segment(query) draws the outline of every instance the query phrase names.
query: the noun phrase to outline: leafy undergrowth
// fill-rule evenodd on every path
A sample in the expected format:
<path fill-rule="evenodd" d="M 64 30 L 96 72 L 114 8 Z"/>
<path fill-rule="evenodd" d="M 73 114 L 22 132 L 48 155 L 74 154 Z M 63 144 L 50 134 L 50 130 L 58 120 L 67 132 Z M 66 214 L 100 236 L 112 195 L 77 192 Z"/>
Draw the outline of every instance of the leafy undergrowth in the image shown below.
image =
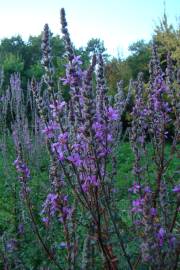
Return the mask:
<path fill-rule="evenodd" d="M 22 211 L 25 206 L 19 201 L 19 185 L 13 162 L 15 158 L 11 142 L 9 141 L 6 154 L 8 152 L 7 161 L 1 154 L 0 161 L 0 229 L 1 233 L 6 232 L 4 237 L 11 238 L 18 229 L 19 220 L 23 219 L 27 220 L 23 229 L 26 235 L 18 237 L 22 238 L 20 242 L 24 252 L 18 251 L 18 256 L 29 269 L 38 269 L 39 265 L 45 264 L 47 266 L 46 258 L 40 250 L 35 237 L 32 233 L 32 226 L 31 221 L 26 211 Z M 118 194 L 118 205 L 120 219 L 119 221 L 121 226 L 124 230 L 123 238 L 129 242 L 128 247 L 128 251 L 136 256 L 136 247 L 135 242 L 130 240 L 133 236 L 130 232 L 132 228 L 131 200 L 128 190 L 134 181 L 133 170 L 133 153 L 129 142 L 125 142 L 119 146 L 117 150 L 117 160 L 116 191 Z M 32 165 L 31 174 L 30 186 L 32 190 L 33 197 L 31 198 L 34 206 L 34 213 L 39 223 L 38 225 L 41 232 L 48 242 L 48 236 L 50 233 L 53 237 L 49 241 L 50 246 L 53 238 L 58 251 L 58 243 L 61 243 L 63 231 L 60 231 L 58 225 L 53 228 L 56 228 L 54 231 L 46 230 L 41 220 L 40 213 L 42 209 L 42 205 L 49 191 L 48 166 L 48 154 L 45 152 L 42 156 L 36 171 Z M 153 156 L 152 149 L 149 144 L 147 148 L 148 154 L 146 158 L 146 163 L 148 160 L 149 168 L 149 174 L 152 182 L 153 181 L 155 164 L 152 162 Z M 176 157 L 169 165 L 166 175 L 166 178 L 169 182 L 174 181 L 175 177 L 172 181 L 172 172 L 175 171 L 178 166 L 178 160 Z M 170 145 L 166 145 L 166 156 L 169 157 Z M 83 232 L 83 226 L 79 228 L 79 237 Z M 60 246 L 59 248 L 62 255 L 62 247 Z M 96 264 L 98 270 L 98 258 Z M 138 246 L 138 238 L 136 243 Z M 146 269 L 145 265 L 142 269 Z M 24 218 L 21 214 L 24 213 Z M 53 269 L 52 265 L 49 266 Z"/>

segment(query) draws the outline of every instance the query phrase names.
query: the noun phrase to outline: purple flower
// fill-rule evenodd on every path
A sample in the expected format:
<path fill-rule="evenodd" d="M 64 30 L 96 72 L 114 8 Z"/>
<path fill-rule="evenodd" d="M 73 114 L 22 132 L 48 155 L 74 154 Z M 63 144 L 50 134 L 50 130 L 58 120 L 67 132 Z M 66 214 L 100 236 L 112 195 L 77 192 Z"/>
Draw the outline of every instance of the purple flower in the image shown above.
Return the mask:
<path fill-rule="evenodd" d="M 142 212 L 143 202 L 144 204 L 144 199 L 137 199 L 133 201 L 132 204 L 133 205 L 132 212 L 136 213 L 141 212 Z"/>
<path fill-rule="evenodd" d="M 72 64 L 74 65 L 78 65 L 76 64 L 81 65 L 82 65 L 82 62 L 80 54 L 79 56 L 74 56 L 73 61 L 72 59 Z"/>
<path fill-rule="evenodd" d="M 56 152 L 59 160 L 62 161 L 64 160 L 64 150 L 65 150 L 63 145 L 59 142 L 51 144 L 51 146 L 52 152 Z"/>
<path fill-rule="evenodd" d="M 26 178 L 30 178 L 30 171 L 28 167 L 27 168 L 26 164 L 22 164 L 21 167 L 23 173 Z"/>
<path fill-rule="evenodd" d="M 30 178 L 30 171 L 28 167 L 27 168 L 26 164 L 21 161 L 20 157 L 19 157 L 14 161 L 13 165 L 14 164 L 17 171 L 18 172 L 22 174 L 24 176 L 22 177 L 29 178 Z"/>
<path fill-rule="evenodd" d="M 180 184 L 176 186 L 175 186 L 172 191 L 176 193 L 180 193 Z"/>
<path fill-rule="evenodd" d="M 128 189 L 130 190 L 127 191 L 134 193 L 135 194 L 139 191 L 141 187 L 138 183 L 134 183 L 132 187 Z"/>
<path fill-rule="evenodd" d="M 64 101 L 61 102 L 57 100 L 55 100 L 54 103 L 49 105 L 50 108 L 54 110 L 61 111 L 62 109 L 62 107 L 63 109 L 66 104 L 66 102 Z"/>
<path fill-rule="evenodd" d="M 78 167 L 81 166 L 82 162 L 82 161 L 79 154 L 77 153 L 75 153 L 73 154 L 67 158 L 67 159 L 73 163 L 74 165 Z"/>
<path fill-rule="evenodd" d="M 55 130 L 59 129 L 59 128 L 58 124 L 52 121 L 48 124 L 49 125 L 45 127 L 42 131 L 47 137 L 48 139 L 49 137 L 49 139 L 54 137 L 54 134 Z"/>
<path fill-rule="evenodd" d="M 77 86 L 81 84 L 82 82 L 82 78 L 84 77 L 85 73 L 81 70 L 80 66 L 82 63 L 80 59 L 80 56 L 75 56 L 73 59 L 71 64 L 67 64 L 66 67 L 66 77 L 64 78 L 62 78 L 63 84 L 65 85 L 67 84 L 73 87 L 73 86 Z"/>
<path fill-rule="evenodd" d="M 113 141 L 113 137 L 112 134 L 108 134 L 107 136 L 107 140 L 108 142 L 112 142 Z"/>
<path fill-rule="evenodd" d="M 54 215 L 58 208 L 57 202 L 58 196 L 59 195 L 51 193 L 49 194 L 48 195 L 46 201 L 46 205 L 47 203 L 50 209 L 50 215 L 54 216 Z"/>
<path fill-rule="evenodd" d="M 61 210 L 61 217 L 60 215 L 59 220 L 62 224 L 63 223 L 67 220 L 70 219 L 73 213 L 74 209 L 73 208 L 66 205 L 62 207 Z"/>
<path fill-rule="evenodd" d="M 58 141 L 63 145 L 65 145 L 67 143 L 68 133 L 66 132 L 61 134 L 58 136 Z"/>
<path fill-rule="evenodd" d="M 16 250 L 17 248 L 17 240 L 16 239 L 13 239 L 9 240 L 6 244 L 6 249 L 9 251 L 7 252 L 12 252 Z"/>
<path fill-rule="evenodd" d="M 79 143 L 75 143 L 72 145 L 72 149 L 76 151 L 79 151 L 81 149 L 81 145 Z"/>
<path fill-rule="evenodd" d="M 58 159 L 59 161 L 63 161 L 64 160 L 64 156 L 63 152 L 60 152 L 59 150 L 58 155 Z"/>
<path fill-rule="evenodd" d="M 58 159 L 61 161 L 65 160 L 64 159 L 64 154 L 67 149 L 66 142 L 67 144 L 68 134 L 66 131 L 65 133 L 61 133 L 58 137 L 58 142 L 51 144 L 51 146 L 52 152 L 56 152 L 58 156 Z"/>
<path fill-rule="evenodd" d="M 110 149 L 106 149 L 105 147 L 99 147 L 99 149 L 97 153 L 97 156 L 100 158 L 106 157 L 109 153 L 110 155 Z"/>
<path fill-rule="evenodd" d="M 174 248 L 176 244 L 176 237 L 175 236 L 171 236 L 170 240 L 169 241 L 169 246 L 172 248 Z"/>
<path fill-rule="evenodd" d="M 49 218 L 47 217 L 43 217 L 42 220 L 47 226 L 49 223 Z"/>
<path fill-rule="evenodd" d="M 68 196 L 66 195 L 61 195 L 53 193 L 49 193 L 43 205 L 42 215 L 44 215 L 43 219 L 42 219 L 45 224 L 48 225 L 49 223 L 49 218 L 52 217 L 57 216 L 59 221 L 63 222 L 71 217 L 73 212 L 73 208 L 68 206 L 67 204 L 68 202 Z"/>
<path fill-rule="evenodd" d="M 43 205 L 42 215 L 46 215 L 42 218 L 42 221 L 47 225 L 49 224 L 49 220 L 50 216 L 54 216 L 58 211 L 59 210 L 58 201 L 59 197 L 58 199 L 58 194 L 50 193 L 47 196 L 47 197 Z"/>
<path fill-rule="evenodd" d="M 143 224 L 143 222 L 139 220 L 136 220 L 132 223 L 137 226 L 142 226 Z"/>
<path fill-rule="evenodd" d="M 0 100 L 2 103 L 5 99 L 5 97 L 3 95 L 1 98 L 0 96 Z"/>
<path fill-rule="evenodd" d="M 96 138 L 101 140 L 102 139 L 104 138 L 104 132 L 105 134 L 104 130 L 105 132 L 105 126 L 97 121 L 93 123 L 93 130 L 94 128 Z"/>
<path fill-rule="evenodd" d="M 154 217 L 157 215 L 157 209 L 155 208 L 151 208 L 150 211 L 151 216 Z"/>
<path fill-rule="evenodd" d="M 141 137 L 140 135 L 138 139 L 139 143 L 144 144 L 145 140 L 145 136 L 143 134 Z"/>
<path fill-rule="evenodd" d="M 144 187 L 144 192 L 147 193 L 151 193 L 152 191 L 150 187 L 149 186 L 145 186 L 147 187 Z"/>
<path fill-rule="evenodd" d="M 141 245 L 141 248 L 142 258 L 144 262 L 148 262 L 148 261 L 152 260 L 152 258 L 149 253 L 149 244 L 147 242 L 143 242 Z"/>
<path fill-rule="evenodd" d="M 71 216 L 73 212 L 73 208 L 68 206 L 64 206 L 62 209 L 62 211 L 63 217 L 69 219 Z"/>
<path fill-rule="evenodd" d="M 86 183 L 87 182 L 92 185 L 95 186 L 99 186 L 99 182 L 96 176 L 94 175 L 90 176 L 89 175 L 86 179 Z"/>
<path fill-rule="evenodd" d="M 82 188 L 84 192 L 88 192 L 89 188 L 89 184 L 86 180 L 82 185 Z"/>
<path fill-rule="evenodd" d="M 140 112 L 141 116 L 147 116 L 151 113 L 150 112 L 147 108 L 144 108 L 143 111 Z"/>
<path fill-rule="evenodd" d="M 119 120 L 118 119 L 118 110 L 115 109 L 111 107 L 109 107 L 107 111 L 107 114 L 108 120 L 113 121 Z"/>
<path fill-rule="evenodd" d="M 163 245 L 166 233 L 165 229 L 161 227 L 158 232 L 157 235 L 157 239 L 160 247 L 164 246 Z"/>
<path fill-rule="evenodd" d="M 18 231 L 20 235 L 21 233 L 21 236 L 24 232 L 24 226 L 21 222 L 18 226 Z"/>
<path fill-rule="evenodd" d="M 60 113 L 62 112 L 66 104 L 66 102 L 64 101 L 60 102 L 59 100 L 55 100 L 54 103 L 49 105 L 49 107 L 50 107 L 52 111 L 53 117 L 55 117 Z"/>

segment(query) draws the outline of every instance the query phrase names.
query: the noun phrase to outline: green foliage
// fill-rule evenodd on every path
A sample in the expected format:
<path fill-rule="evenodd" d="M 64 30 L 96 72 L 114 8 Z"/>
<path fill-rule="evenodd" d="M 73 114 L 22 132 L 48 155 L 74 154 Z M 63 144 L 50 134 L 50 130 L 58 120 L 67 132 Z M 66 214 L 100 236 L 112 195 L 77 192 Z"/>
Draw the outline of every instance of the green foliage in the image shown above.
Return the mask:
<path fill-rule="evenodd" d="M 160 57 L 161 59 L 161 63 L 165 65 L 166 61 L 167 52 L 171 52 L 171 56 L 172 58 L 178 66 L 180 63 L 180 24 L 176 27 L 168 23 L 168 19 L 165 11 L 164 14 L 158 25 L 157 24 L 154 30 L 154 39 L 158 45 Z"/>
<path fill-rule="evenodd" d="M 0 53 L 1 56 L 7 53 L 9 53 L 21 55 L 24 53 L 25 44 L 21 37 L 18 35 L 19 36 L 14 36 L 10 38 L 5 38 L 1 40 Z"/>
<path fill-rule="evenodd" d="M 41 35 L 37 36 L 30 36 L 27 43 L 24 42 L 20 36 L 10 38 L 6 38 L 1 40 L 0 49 L 0 65 L 2 69 L 3 67 L 5 78 L 5 84 L 7 85 L 9 81 L 10 74 L 16 72 L 20 73 L 23 80 L 23 86 L 26 86 L 27 82 L 30 78 L 35 77 L 36 79 L 40 79 L 44 72 L 44 71 L 41 65 L 41 40 L 42 36 Z M 53 62 L 55 69 L 56 67 L 56 72 L 55 77 L 58 78 L 63 75 L 64 69 L 64 60 L 61 59 L 64 53 L 64 45 L 62 39 L 58 36 L 52 36 L 52 50 Z"/>
<path fill-rule="evenodd" d="M 86 51 L 87 51 L 89 55 L 96 54 L 104 54 L 106 50 L 104 44 L 104 42 L 99 39 L 95 38 L 93 38 L 89 40 L 87 44 Z"/>
<path fill-rule="evenodd" d="M 113 95 L 117 92 L 117 82 L 121 80 L 123 80 L 125 85 L 127 86 L 132 75 L 132 72 L 127 63 L 125 60 L 117 59 L 118 58 L 114 58 L 106 64 L 105 70 L 105 74 L 106 76 L 110 94 Z"/>
<path fill-rule="evenodd" d="M 5 76 L 9 75 L 13 73 L 19 72 L 20 74 L 23 71 L 24 67 L 24 62 L 22 58 L 20 56 L 12 54 L 13 53 L 9 53 L 5 55 L 4 56 L 4 60 L 3 58 L 2 65 L 4 70 Z"/>
<path fill-rule="evenodd" d="M 139 72 L 143 72 L 145 81 L 148 81 L 149 73 L 149 68 L 148 64 L 150 60 L 151 52 L 151 50 L 150 43 L 145 43 L 145 41 L 144 40 L 140 40 L 134 43 L 129 46 L 129 50 L 131 53 L 131 54 L 126 60 L 127 64 L 129 67 L 131 71 L 133 79 L 137 78 L 137 76 Z"/>
<path fill-rule="evenodd" d="M 40 63 L 36 63 L 36 64 L 31 65 L 27 71 L 26 73 L 29 78 L 35 77 L 36 79 L 40 80 L 44 72 L 44 71 Z"/>

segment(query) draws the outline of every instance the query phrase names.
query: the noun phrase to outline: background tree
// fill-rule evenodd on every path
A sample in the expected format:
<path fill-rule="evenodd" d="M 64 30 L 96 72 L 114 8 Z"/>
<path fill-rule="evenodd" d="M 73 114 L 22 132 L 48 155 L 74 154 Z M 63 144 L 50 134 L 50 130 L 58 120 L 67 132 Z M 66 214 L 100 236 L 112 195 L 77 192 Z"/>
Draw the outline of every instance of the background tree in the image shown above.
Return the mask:
<path fill-rule="evenodd" d="M 148 79 L 149 73 L 149 69 L 148 64 L 150 60 L 151 52 L 151 44 L 150 42 L 146 43 L 144 40 L 140 40 L 134 43 L 129 46 L 130 56 L 127 57 L 126 61 L 129 68 L 131 70 L 132 78 L 135 79 L 139 73 L 139 72 L 143 72 L 145 81 L 149 80 Z"/>
<path fill-rule="evenodd" d="M 93 38 L 89 40 L 86 47 L 86 51 L 90 57 L 94 54 L 102 54 L 104 58 L 104 60 L 107 60 L 108 56 L 108 54 L 106 52 L 107 49 L 105 48 L 104 41 L 101 40 L 97 38 Z"/>
<path fill-rule="evenodd" d="M 154 35 L 153 37 L 158 47 L 158 51 L 160 55 L 161 64 L 162 62 L 163 66 L 165 66 L 167 54 L 167 52 L 171 52 L 171 56 L 175 63 L 178 65 L 180 64 L 180 24 L 177 25 L 177 27 L 175 27 L 171 24 L 168 23 L 168 19 L 165 11 L 164 14 L 162 18 L 159 23 L 160 24 L 157 24 L 154 30 Z"/>
<path fill-rule="evenodd" d="M 114 57 L 106 64 L 105 71 L 106 76 L 110 94 L 113 95 L 117 92 L 117 82 L 121 80 L 125 81 L 124 82 L 124 85 L 127 86 L 131 77 L 132 77 L 132 72 L 126 60 L 123 60 L 119 58 L 116 58 Z"/>

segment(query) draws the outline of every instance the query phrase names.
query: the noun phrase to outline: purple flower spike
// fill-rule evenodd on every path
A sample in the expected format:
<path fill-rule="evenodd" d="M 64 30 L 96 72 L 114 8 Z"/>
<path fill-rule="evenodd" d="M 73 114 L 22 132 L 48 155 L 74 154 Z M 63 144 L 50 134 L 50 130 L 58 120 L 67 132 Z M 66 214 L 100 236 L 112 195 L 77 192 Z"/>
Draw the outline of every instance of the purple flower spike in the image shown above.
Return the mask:
<path fill-rule="evenodd" d="M 27 168 L 26 164 L 21 161 L 20 157 L 19 157 L 14 161 L 13 165 L 14 163 L 17 172 L 22 174 L 24 176 L 22 177 L 29 178 L 30 178 L 30 171 L 28 167 Z"/>

